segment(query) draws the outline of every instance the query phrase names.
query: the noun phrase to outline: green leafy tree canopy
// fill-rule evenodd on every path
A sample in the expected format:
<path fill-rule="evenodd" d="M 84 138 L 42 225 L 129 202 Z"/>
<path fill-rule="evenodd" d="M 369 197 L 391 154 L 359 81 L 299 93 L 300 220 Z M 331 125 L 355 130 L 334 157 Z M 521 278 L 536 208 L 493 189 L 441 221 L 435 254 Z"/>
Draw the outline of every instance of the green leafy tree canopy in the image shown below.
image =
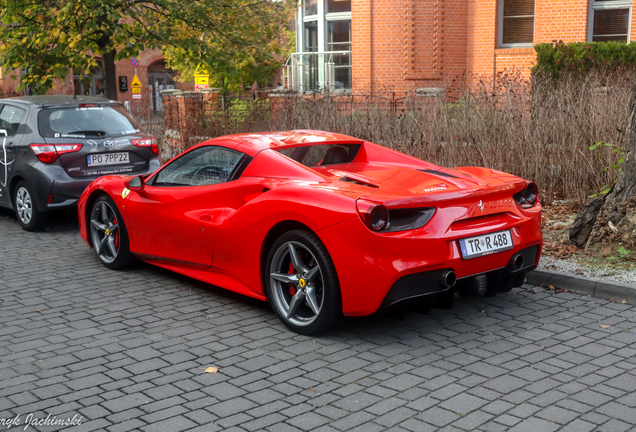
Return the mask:
<path fill-rule="evenodd" d="M 64 79 L 72 68 L 74 74 L 89 75 L 100 57 L 104 71 L 107 97 L 116 99 L 114 61 L 120 59 L 135 56 L 147 49 L 162 48 L 170 66 L 178 71 L 189 74 L 201 65 L 216 77 L 224 77 L 228 85 L 264 81 L 264 77 L 280 66 L 292 36 L 288 28 L 294 5 L 288 0 L 90 0 L 0 0 L 0 8 L 3 24 L 0 28 L 0 66 L 5 70 L 27 69 L 27 73 L 20 76 L 20 87 L 28 86 L 36 93 L 44 93 L 54 87 L 55 79 Z"/>

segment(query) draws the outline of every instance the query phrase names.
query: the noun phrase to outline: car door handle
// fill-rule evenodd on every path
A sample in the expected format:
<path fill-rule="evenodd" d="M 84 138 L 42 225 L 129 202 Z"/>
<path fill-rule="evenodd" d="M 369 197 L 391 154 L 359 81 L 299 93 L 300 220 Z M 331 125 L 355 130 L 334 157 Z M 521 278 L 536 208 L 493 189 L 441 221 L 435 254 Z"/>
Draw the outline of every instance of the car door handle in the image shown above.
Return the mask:
<path fill-rule="evenodd" d="M 213 217 L 214 216 L 207 214 L 203 214 L 205 215 L 202 215 L 198 218 L 202 221 L 211 221 Z"/>

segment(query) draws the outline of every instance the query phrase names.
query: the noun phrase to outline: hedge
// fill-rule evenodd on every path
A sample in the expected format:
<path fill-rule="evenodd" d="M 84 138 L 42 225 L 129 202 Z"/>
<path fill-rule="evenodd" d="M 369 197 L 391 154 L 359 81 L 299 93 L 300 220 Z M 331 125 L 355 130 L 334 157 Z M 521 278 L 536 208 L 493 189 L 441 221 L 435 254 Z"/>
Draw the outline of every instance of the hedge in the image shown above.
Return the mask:
<path fill-rule="evenodd" d="M 553 43 L 545 43 L 534 45 L 537 53 L 537 62 L 532 70 L 533 74 L 545 73 L 557 75 L 561 72 L 570 71 L 586 72 L 593 70 L 612 70 L 625 67 L 630 68 L 636 66 L 636 42 L 627 43 L 621 42 L 595 42 L 585 43 L 581 42 L 567 43 L 561 41 Z"/>

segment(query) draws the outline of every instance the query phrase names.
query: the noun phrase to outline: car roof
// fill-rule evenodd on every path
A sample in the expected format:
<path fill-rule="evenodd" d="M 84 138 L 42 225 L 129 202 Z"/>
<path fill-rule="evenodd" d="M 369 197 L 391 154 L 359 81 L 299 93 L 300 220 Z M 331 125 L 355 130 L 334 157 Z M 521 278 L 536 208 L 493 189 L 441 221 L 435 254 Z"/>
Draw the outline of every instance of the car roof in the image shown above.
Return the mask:
<path fill-rule="evenodd" d="M 60 95 L 39 95 L 37 96 L 24 96 L 2 99 L 1 98 L 0 103 L 7 102 L 14 102 L 36 106 L 51 106 L 62 107 L 75 106 L 81 104 L 117 104 L 122 104 L 119 102 L 102 97 L 88 96 L 75 96 L 77 97 Z"/>
<path fill-rule="evenodd" d="M 329 144 L 360 144 L 364 142 L 363 140 L 345 135 L 336 133 L 312 130 L 293 130 L 291 131 L 263 132 L 259 133 L 248 133 L 229 135 L 217 138 L 202 143 L 200 145 L 215 144 L 219 141 L 233 142 L 237 144 L 236 149 L 252 156 L 263 150 L 270 149 L 279 149 L 306 145 Z"/>

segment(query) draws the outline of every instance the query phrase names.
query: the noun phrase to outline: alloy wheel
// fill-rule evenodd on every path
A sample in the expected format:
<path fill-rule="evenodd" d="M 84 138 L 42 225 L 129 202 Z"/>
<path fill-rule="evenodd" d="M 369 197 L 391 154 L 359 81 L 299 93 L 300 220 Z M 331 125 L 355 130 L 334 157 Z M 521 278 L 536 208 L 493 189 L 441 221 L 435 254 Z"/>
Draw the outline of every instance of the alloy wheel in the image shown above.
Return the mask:
<path fill-rule="evenodd" d="M 109 264 L 115 261 L 119 253 L 120 239 L 119 227 L 116 214 L 110 204 L 105 201 L 98 201 L 92 210 L 90 224 L 92 242 L 97 254 L 102 261 Z"/>
<path fill-rule="evenodd" d="M 33 203 L 29 192 L 26 188 L 22 186 L 18 190 L 16 194 L 16 210 L 17 214 L 21 221 L 24 225 L 28 225 L 31 221 L 33 217 Z"/>
<path fill-rule="evenodd" d="M 282 244 L 276 251 L 271 262 L 270 271 L 272 294 L 274 304 L 288 322 L 297 326 L 306 326 L 314 322 L 319 316 L 324 300 L 323 276 L 319 264 L 312 252 L 302 243 L 295 241 L 289 241 Z"/>

